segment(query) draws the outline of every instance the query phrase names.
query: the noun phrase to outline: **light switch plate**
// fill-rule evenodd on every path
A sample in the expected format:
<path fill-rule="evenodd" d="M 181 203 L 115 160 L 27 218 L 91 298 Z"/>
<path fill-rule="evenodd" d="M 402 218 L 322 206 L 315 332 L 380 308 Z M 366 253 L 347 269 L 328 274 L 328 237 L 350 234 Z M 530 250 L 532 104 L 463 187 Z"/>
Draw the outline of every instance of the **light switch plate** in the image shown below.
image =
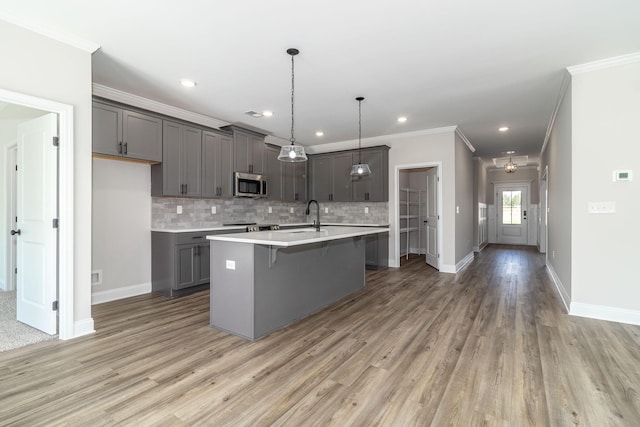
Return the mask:
<path fill-rule="evenodd" d="M 226 269 L 235 270 L 236 268 L 235 261 L 233 260 L 226 260 Z"/>
<path fill-rule="evenodd" d="M 294 214 L 292 213 L 294 213 L 294 209 L 292 206 L 290 209 L 290 213 Z"/>
<path fill-rule="evenodd" d="M 211 214 L 215 214 L 217 213 L 217 209 L 216 206 L 212 206 L 211 209 Z"/>
<path fill-rule="evenodd" d="M 182 211 L 182 207 L 181 205 L 177 205 L 177 214 L 182 214 L 183 210 Z"/>
<path fill-rule="evenodd" d="M 601 202 L 588 202 L 588 213 L 593 214 L 608 214 L 617 212 L 616 211 L 615 201 L 605 201 Z"/>
<path fill-rule="evenodd" d="M 369 213 L 369 208 L 367 207 L 364 208 L 364 213 L 367 214 Z"/>
<path fill-rule="evenodd" d="M 272 213 L 272 208 L 270 205 L 268 208 L 268 213 Z"/>
<path fill-rule="evenodd" d="M 327 213 L 329 213 L 329 208 L 325 207 L 324 210 L 325 215 Z"/>

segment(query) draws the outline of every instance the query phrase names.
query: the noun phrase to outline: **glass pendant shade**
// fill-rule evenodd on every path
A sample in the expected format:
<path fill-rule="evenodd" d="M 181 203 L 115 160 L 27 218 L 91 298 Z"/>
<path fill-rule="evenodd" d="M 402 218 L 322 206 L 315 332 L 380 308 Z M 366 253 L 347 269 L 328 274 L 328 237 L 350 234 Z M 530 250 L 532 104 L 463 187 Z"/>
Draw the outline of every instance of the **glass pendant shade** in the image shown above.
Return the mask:
<path fill-rule="evenodd" d="M 361 154 L 361 103 L 364 99 L 364 97 L 357 97 L 356 99 L 359 104 L 359 132 L 358 159 L 358 163 L 353 165 L 352 166 L 350 173 L 351 176 L 367 176 L 371 174 L 371 170 L 368 164 L 362 163 Z"/>
<path fill-rule="evenodd" d="M 371 170 L 368 164 L 364 163 L 366 164 L 358 163 L 360 164 L 354 164 L 351 169 L 350 175 L 353 176 L 366 176 L 371 174 Z"/>
<path fill-rule="evenodd" d="M 514 163 L 513 163 L 511 158 L 510 158 L 509 162 L 505 164 L 504 168 L 506 173 L 514 173 L 517 169 L 517 165 Z"/>
<path fill-rule="evenodd" d="M 284 162 L 303 162 L 308 160 L 303 146 L 292 144 L 290 145 L 286 145 L 281 147 L 280 153 L 277 159 Z"/>

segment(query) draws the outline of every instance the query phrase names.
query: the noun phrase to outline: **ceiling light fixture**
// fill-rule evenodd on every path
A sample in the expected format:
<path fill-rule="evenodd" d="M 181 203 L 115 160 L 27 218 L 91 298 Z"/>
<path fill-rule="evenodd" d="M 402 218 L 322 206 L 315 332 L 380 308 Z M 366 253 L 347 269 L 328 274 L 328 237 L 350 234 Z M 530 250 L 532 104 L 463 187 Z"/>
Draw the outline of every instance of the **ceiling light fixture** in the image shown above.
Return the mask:
<path fill-rule="evenodd" d="M 499 127 L 498 130 L 500 132 L 505 132 L 509 130 L 509 127 L 505 126 L 501 127 Z"/>
<path fill-rule="evenodd" d="M 273 116 L 273 112 L 269 110 L 266 110 L 262 112 L 263 116 L 267 117 L 271 117 Z"/>
<path fill-rule="evenodd" d="M 517 169 L 517 165 L 513 162 L 511 157 L 509 157 L 509 162 L 506 163 L 504 167 L 505 172 L 508 173 L 512 173 L 516 172 Z"/>
<path fill-rule="evenodd" d="M 318 131 L 314 134 L 319 137 L 324 136 L 324 132 L 320 131 Z"/>
<path fill-rule="evenodd" d="M 359 108 L 359 115 L 358 130 L 359 134 L 358 143 L 358 164 L 354 164 L 351 169 L 350 176 L 367 176 L 371 174 L 371 170 L 368 164 L 362 163 L 361 154 L 361 103 L 364 99 L 364 97 L 359 97 L 355 98 L 358 102 Z"/>
<path fill-rule="evenodd" d="M 188 88 L 192 88 L 196 86 L 196 82 L 192 80 L 188 79 L 181 79 L 181 85 Z"/>
<path fill-rule="evenodd" d="M 278 160 L 286 162 L 303 162 L 308 160 L 303 146 L 295 144 L 294 129 L 294 57 L 299 53 L 299 49 L 291 48 L 286 51 L 291 57 L 291 101 L 291 135 L 290 140 L 291 144 L 283 146 L 282 145 Z"/>
<path fill-rule="evenodd" d="M 400 123 L 405 123 L 407 121 L 407 117 L 401 116 L 402 117 L 398 117 L 397 120 Z"/>

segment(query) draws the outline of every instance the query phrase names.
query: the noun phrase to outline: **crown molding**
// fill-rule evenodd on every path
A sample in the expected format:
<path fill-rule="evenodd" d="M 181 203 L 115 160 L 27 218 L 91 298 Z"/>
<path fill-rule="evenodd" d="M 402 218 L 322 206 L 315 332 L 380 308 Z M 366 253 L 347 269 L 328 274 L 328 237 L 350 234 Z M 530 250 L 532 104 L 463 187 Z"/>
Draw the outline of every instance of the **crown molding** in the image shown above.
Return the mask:
<path fill-rule="evenodd" d="M 554 110 L 549 120 L 545 136 L 542 147 L 540 151 L 539 158 L 542 159 L 550 138 L 560 107 L 569 88 L 571 80 L 571 74 L 566 69 L 563 73 L 563 77 Z"/>
<path fill-rule="evenodd" d="M 450 126 L 446 127 L 442 127 L 402 133 L 382 135 L 368 138 L 363 138 L 361 142 L 362 148 L 377 146 L 387 144 L 393 141 L 412 138 L 429 135 L 451 133 L 456 131 L 457 126 Z M 310 146 L 305 146 L 305 149 L 311 154 L 316 154 L 358 148 L 358 140 L 355 139 Z"/>
<path fill-rule="evenodd" d="M 476 150 L 470 142 L 462 132 L 458 126 L 456 126 L 455 133 L 460 137 L 470 150 L 472 153 L 476 151 Z"/>
<path fill-rule="evenodd" d="M 232 123 L 215 118 L 186 110 L 155 101 L 136 95 L 96 83 L 93 83 L 93 95 L 140 108 L 205 126 L 218 129 L 223 126 L 229 125 Z"/>
<path fill-rule="evenodd" d="M 87 52 L 91 54 L 98 50 L 101 46 L 97 43 L 56 30 L 39 25 L 37 25 L 15 16 L 4 12 L 0 12 L 0 19 L 12 24 L 60 42 Z"/>
<path fill-rule="evenodd" d="M 572 75 L 576 75 L 613 67 L 623 65 L 631 64 L 640 62 L 640 52 L 634 53 L 600 60 L 578 65 L 567 67 L 567 71 Z"/>

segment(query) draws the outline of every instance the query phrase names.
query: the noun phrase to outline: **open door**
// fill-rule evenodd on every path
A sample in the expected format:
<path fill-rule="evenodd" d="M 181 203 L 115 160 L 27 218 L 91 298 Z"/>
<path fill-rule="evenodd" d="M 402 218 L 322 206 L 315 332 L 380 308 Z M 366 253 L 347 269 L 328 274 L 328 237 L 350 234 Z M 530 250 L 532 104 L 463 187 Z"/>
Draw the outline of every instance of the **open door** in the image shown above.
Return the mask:
<path fill-rule="evenodd" d="M 425 210 L 426 214 L 424 220 L 424 226 L 426 233 L 425 243 L 426 251 L 426 263 L 431 266 L 439 270 L 438 255 L 438 220 L 439 222 L 437 199 L 438 201 L 437 188 L 437 168 L 434 167 L 427 170 L 426 178 L 427 180 L 425 202 Z"/>
<path fill-rule="evenodd" d="M 18 128 L 17 191 L 17 217 L 16 228 L 11 233 L 17 237 L 17 320 L 50 334 L 57 334 L 57 319 L 54 304 L 57 298 L 57 223 L 57 199 L 58 153 L 53 141 L 57 133 L 57 115 L 51 113 L 21 124 Z"/>

